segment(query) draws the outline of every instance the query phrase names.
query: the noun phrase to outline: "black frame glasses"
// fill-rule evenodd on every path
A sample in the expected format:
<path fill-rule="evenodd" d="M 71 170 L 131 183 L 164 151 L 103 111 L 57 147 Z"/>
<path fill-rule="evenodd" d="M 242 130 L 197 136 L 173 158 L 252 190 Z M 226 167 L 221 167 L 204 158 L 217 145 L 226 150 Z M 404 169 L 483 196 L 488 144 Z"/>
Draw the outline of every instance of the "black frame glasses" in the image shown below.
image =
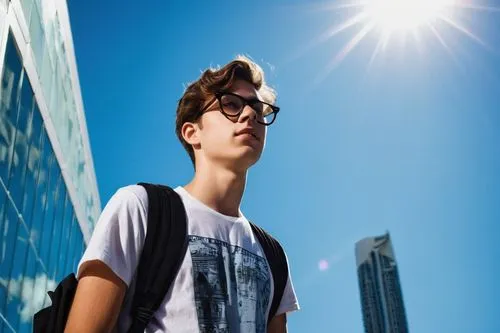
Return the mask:
<path fill-rule="evenodd" d="M 213 105 L 214 101 L 217 100 L 219 104 L 219 111 L 227 118 L 232 121 L 240 116 L 246 105 L 250 106 L 255 112 L 257 114 L 256 121 L 261 124 L 267 126 L 271 125 L 275 121 L 277 113 L 281 110 L 279 107 L 260 100 L 256 98 L 252 99 L 247 99 L 237 94 L 229 92 L 218 92 L 212 100 L 203 108 L 202 113 L 206 111 L 209 107 Z M 236 104 L 238 100 L 241 104 Z M 231 97 L 225 99 L 227 96 Z"/>

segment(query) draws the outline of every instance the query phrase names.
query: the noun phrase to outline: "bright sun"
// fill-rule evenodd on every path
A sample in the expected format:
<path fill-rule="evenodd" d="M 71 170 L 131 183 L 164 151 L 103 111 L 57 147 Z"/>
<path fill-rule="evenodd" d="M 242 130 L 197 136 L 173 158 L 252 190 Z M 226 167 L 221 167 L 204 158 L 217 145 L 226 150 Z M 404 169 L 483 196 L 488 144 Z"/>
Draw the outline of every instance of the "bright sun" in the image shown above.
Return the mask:
<path fill-rule="evenodd" d="M 442 15 L 444 10 L 453 6 L 454 0 L 370 0 L 365 3 L 364 12 L 374 24 L 389 33 L 397 31 L 414 29 L 424 24 L 430 23 Z"/>
<path fill-rule="evenodd" d="M 454 51 L 448 43 L 447 38 L 454 37 L 451 33 L 455 32 L 473 41 L 482 46 L 487 46 L 483 40 L 473 33 L 471 23 L 466 18 L 470 12 L 485 13 L 500 13 L 500 7 L 488 6 L 487 2 L 492 0 L 326 0 L 323 5 L 317 6 L 319 10 L 332 10 L 345 15 L 337 15 L 343 19 L 331 26 L 322 34 L 313 39 L 305 48 L 299 51 L 299 55 L 318 44 L 326 41 L 341 33 L 351 30 L 352 36 L 332 59 L 325 69 L 319 76 L 319 82 L 344 59 L 354 49 L 365 39 L 372 35 L 378 40 L 368 62 L 368 69 L 380 53 L 391 50 L 387 47 L 391 40 L 402 41 L 400 47 L 409 47 L 408 38 L 413 39 L 417 50 L 429 39 L 434 39 L 455 59 Z M 444 28 L 447 34 L 442 33 Z"/>

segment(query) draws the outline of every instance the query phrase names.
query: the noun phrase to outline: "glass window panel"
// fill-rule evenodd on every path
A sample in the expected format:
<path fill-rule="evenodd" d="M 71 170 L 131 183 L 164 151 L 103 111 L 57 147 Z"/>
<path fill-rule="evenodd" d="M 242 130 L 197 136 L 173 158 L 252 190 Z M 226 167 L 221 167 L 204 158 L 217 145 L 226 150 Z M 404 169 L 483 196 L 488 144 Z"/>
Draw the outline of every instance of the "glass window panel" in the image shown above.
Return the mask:
<path fill-rule="evenodd" d="M 3 186 L 0 186 L 0 226 L 4 225 L 3 224 L 4 209 L 6 209 L 7 200 L 8 200 L 4 189 Z M 2 228 L 1 230 L 0 228 L 0 232 L 4 229 Z"/>
<path fill-rule="evenodd" d="M 43 7 L 51 13 L 45 13 L 45 20 L 44 24 L 46 40 L 46 48 L 51 49 L 49 50 L 53 49 L 54 42 L 55 38 L 54 32 L 53 15 L 54 17 L 55 8 L 48 9 L 47 6 Z M 50 52 L 52 56 L 52 51 L 50 51 Z"/>
<path fill-rule="evenodd" d="M 71 268 L 72 266 L 73 259 L 75 246 L 74 246 L 77 235 L 77 230 L 76 230 L 78 222 L 77 222 L 75 214 L 73 214 L 73 215 L 70 226 L 69 240 L 66 255 L 64 259 L 64 271 L 68 274 L 72 272 Z"/>
<path fill-rule="evenodd" d="M 7 319 L 13 327 L 18 327 L 19 318 L 24 301 L 21 292 L 21 288 L 24 278 L 24 270 L 26 262 L 26 256 L 29 249 L 28 235 L 25 229 L 18 223 L 17 233 L 13 247 L 13 252 L 12 265 L 10 272 L 7 303 L 3 311 Z"/>
<path fill-rule="evenodd" d="M 29 27 L 31 40 L 31 44 L 32 48 L 35 58 L 36 66 L 37 64 L 38 73 L 40 73 L 39 69 L 41 68 L 42 64 L 43 50 L 45 45 L 45 41 L 44 32 L 38 5 L 32 6 L 30 23 Z"/>
<path fill-rule="evenodd" d="M 21 94 L 18 103 L 19 112 L 17 126 L 17 131 L 29 138 L 31 135 L 31 116 L 33 105 L 33 92 L 31 84 L 24 70 L 21 83 Z"/>
<path fill-rule="evenodd" d="M 53 77 L 52 60 L 51 60 L 48 48 L 43 48 L 43 61 L 40 72 L 41 72 L 41 82 L 45 99 L 46 99 L 47 105 L 50 105 L 50 101 L 52 84 Z"/>
<path fill-rule="evenodd" d="M 76 272 L 77 267 L 83 253 L 83 236 L 80 228 L 78 224 L 77 225 L 78 229 L 75 249 L 75 253 L 73 259 L 72 270 L 70 271 L 75 272 Z"/>
<path fill-rule="evenodd" d="M 7 20 L 7 0 L 0 0 L 0 36 L 2 36 L 1 41 L 2 39 L 2 45 L 3 47 L 3 43 L 4 29 L 7 28 L 6 22 Z"/>
<path fill-rule="evenodd" d="M 50 252 L 48 264 L 48 270 L 49 276 L 53 279 L 55 279 L 58 264 L 59 260 L 59 252 L 61 248 L 61 239 L 62 235 L 64 214 L 65 212 L 66 190 L 63 178 L 61 175 L 60 180 L 59 189 L 56 195 L 55 204 L 56 202 L 56 212 L 54 221 L 52 229 L 52 233 L 50 245 Z"/>
<path fill-rule="evenodd" d="M 72 237 L 73 243 L 71 243 L 71 257 L 68 258 L 67 266 L 67 271 L 76 273 L 77 266 L 81 258 L 82 254 L 81 255 L 83 239 L 80 227 L 78 222 L 75 218 L 72 233 Z"/>
<path fill-rule="evenodd" d="M 51 114 L 57 110 L 57 106 L 61 89 L 61 81 L 59 77 L 60 68 L 59 65 L 58 61 L 54 61 L 53 74 L 52 72 L 53 80 L 54 80 L 52 85 L 50 98 L 47 100 L 49 107 L 50 105 L 49 111 Z"/>
<path fill-rule="evenodd" d="M 28 25 L 29 27 L 31 11 L 33 6 L 33 0 L 20 0 L 22 7 L 26 22 Z"/>
<path fill-rule="evenodd" d="M 6 50 L 2 78 L 2 82 L 0 88 L 0 176 L 6 185 L 9 172 L 15 132 L 15 125 L 17 121 L 17 111 L 18 89 L 22 68 L 19 55 L 11 34 L 9 34 Z"/>
<path fill-rule="evenodd" d="M 58 265 L 56 273 L 56 282 L 61 280 L 71 272 L 66 271 L 65 262 L 68 255 L 68 250 L 70 243 L 71 224 L 73 219 L 73 207 L 70 199 L 68 195 L 66 197 L 66 206 L 65 211 L 62 228 L 61 245 L 59 252 L 59 256 Z"/>
<path fill-rule="evenodd" d="M 32 118 L 33 92 L 30 83 L 25 73 L 23 76 L 21 92 L 21 97 L 19 100 L 19 113 L 16 127 L 17 129 L 14 142 L 14 151 L 12 159 L 10 177 L 8 182 L 8 186 L 15 204 L 18 208 L 22 207 L 22 202 L 24 195 L 24 186 L 27 167 L 28 151 L 31 137 L 32 125 L 31 126 Z"/>
<path fill-rule="evenodd" d="M 0 235 L 0 280 L 3 287 L 2 291 L 2 295 L 0 295 L 0 309 L 3 313 L 7 299 L 5 291 L 8 289 L 15 250 L 15 245 L 18 226 L 18 215 L 13 207 L 12 202 L 8 201 L 5 208 L 3 217 L 4 221 L 4 228 Z"/>
<path fill-rule="evenodd" d="M 28 247 L 24 276 L 21 286 L 21 298 L 23 301 L 22 307 L 20 310 L 20 320 L 17 328 L 17 332 L 30 333 L 33 331 L 31 321 L 34 314 L 34 307 L 41 301 L 37 300 L 43 297 L 43 293 L 35 293 L 34 290 L 38 261 L 36 255 L 32 247 Z M 43 269 L 38 269 L 40 271 Z"/>
<path fill-rule="evenodd" d="M 42 150 L 35 200 L 31 230 L 31 237 L 35 246 L 35 248 L 38 254 L 40 253 L 40 241 L 46 213 L 46 205 L 48 194 L 47 195 L 48 187 L 49 175 L 52 159 L 52 149 L 45 130 L 43 128 L 41 139 L 41 144 Z"/>
<path fill-rule="evenodd" d="M 86 208 L 87 210 L 87 216 L 89 227 L 90 232 L 92 232 L 95 226 L 94 209 L 94 199 L 92 194 L 88 194 L 88 200 Z"/>
<path fill-rule="evenodd" d="M 62 128 L 63 124 L 62 120 L 66 117 L 67 113 L 65 99 L 65 94 L 64 90 L 62 90 L 58 97 L 59 99 L 56 105 L 57 105 L 56 109 L 52 110 L 52 114 L 51 114 L 55 127 L 57 130 L 58 138 L 62 139 L 60 135 Z"/>
<path fill-rule="evenodd" d="M 52 235 L 54 222 L 56 214 L 57 202 L 57 194 L 59 190 L 61 176 L 58 164 L 52 152 L 52 159 L 49 177 L 49 185 L 47 194 L 46 211 L 42 229 L 41 231 L 40 254 L 41 260 L 47 268 L 50 254 L 50 248 L 52 241 Z"/>
<path fill-rule="evenodd" d="M 0 188 L 0 225 L 2 226 L 6 225 L 5 217 L 4 212 L 7 208 L 8 204 L 8 199 L 3 189 L 4 188 Z M 6 298 L 7 294 L 7 286 L 3 284 L 5 283 L 0 283 L 0 305 L 1 303 L 2 305 Z M 0 232 L 3 236 L 4 229 L 3 226 L 0 230 Z M 4 266 L 4 260 L 2 259 L 0 266 Z M 2 246 L 0 249 L 0 251 L 4 251 Z"/>
<path fill-rule="evenodd" d="M 30 228 L 32 223 L 31 219 L 33 210 L 33 206 L 35 198 L 42 149 L 41 145 L 42 121 L 38 107 L 35 102 L 34 107 L 32 121 L 32 132 L 30 146 L 28 155 L 27 170 L 26 174 L 25 187 L 22 211 L 26 225 Z"/>
<path fill-rule="evenodd" d="M 49 281 L 48 277 L 43 265 L 37 260 L 33 284 L 33 292 L 32 290 L 33 300 L 30 306 L 30 313 L 36 313 L 47 305 L 45 305 L 46 302 L 50 304 L 50 300 L 46 292 L 50 287 L 50 290 L 54 290 L 55 286 L 53 281 Z"/>

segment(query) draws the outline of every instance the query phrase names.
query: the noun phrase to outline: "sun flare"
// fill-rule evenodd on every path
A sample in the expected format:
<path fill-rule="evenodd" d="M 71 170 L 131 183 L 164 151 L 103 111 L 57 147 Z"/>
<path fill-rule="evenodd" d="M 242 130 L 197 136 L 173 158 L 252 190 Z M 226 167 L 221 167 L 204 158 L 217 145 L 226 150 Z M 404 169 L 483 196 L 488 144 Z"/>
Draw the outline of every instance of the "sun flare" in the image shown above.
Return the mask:
<path fill-rule="evenodd" d="M 367 59 L 367 70 L 373 64 L 377 57 L 384 53 L 390 52 L 399 47 L 413 47 L 419 51 L 424 44 L 431 45 L 430 42 L 440 46 L 457 62 L 454 50 L 448 40 L 452 38 L 466 38 L 483 47 L 489 48 L 487 44 L 476 34 L 471 20 L 466 18 L 472 15 L 491 14 L 500 14 L 500 7 L 488 5 L 491 0 L 327 0 L 315 8 L 321 11 L 334 11 L 341 20 L 336 22 L 325 31 L 299 50 L 294 57 L 299 57 L 312 48 L 337 36 L 344 33 L 348 33 L 352 36 L 331 59 L 324 70 L 320 73 L 315 83 L 320 82 L 336 67 L 364 40 L 370 38 L 375 38 L 377 42 L 375 47 Z M 415 52 L 408 52 L 408 56 L 415 56 Z"/>
<path fill-rule="evenodd" d="M 446 14 L 445 11 L 454 5 L 454 0 L 372 0 L 364 3 L 364 12 L 367 16 L 374 24 L 389 33 L 404 30 L 415 29 L 420 26 L 434 21 L 441 16 Z"/>

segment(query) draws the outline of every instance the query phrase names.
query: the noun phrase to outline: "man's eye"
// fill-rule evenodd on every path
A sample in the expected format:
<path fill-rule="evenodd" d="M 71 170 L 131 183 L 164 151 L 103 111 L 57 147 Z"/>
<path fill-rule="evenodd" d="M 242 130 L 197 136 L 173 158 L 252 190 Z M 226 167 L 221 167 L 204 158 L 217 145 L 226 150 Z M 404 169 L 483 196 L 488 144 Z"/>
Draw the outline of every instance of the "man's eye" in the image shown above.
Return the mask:
<path fill-rule="evenodd" d="M 228 108 L 237 109 L 238 107 L 238 105 L 236 103 L 232 102 L 226 102 L 222 104 L 224 105 L 223 106 Z"/>

